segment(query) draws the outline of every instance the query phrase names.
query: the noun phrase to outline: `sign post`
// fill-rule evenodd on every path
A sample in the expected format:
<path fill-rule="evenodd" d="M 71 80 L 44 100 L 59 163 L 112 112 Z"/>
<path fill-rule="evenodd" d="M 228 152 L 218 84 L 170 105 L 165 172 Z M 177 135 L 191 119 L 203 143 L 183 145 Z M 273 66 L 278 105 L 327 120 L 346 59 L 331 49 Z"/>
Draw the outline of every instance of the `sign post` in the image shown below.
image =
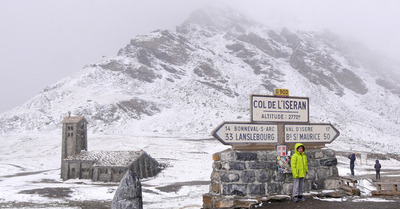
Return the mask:
<path fill-rule="evenodd" d="M 324 123 L 315 124 L 311 123 L 305 124 L 285 124 L 284 127 L 285 134 L 284 135 L 284 139 L 285 143 L 290 144 L 289 148 L 294 148 L 295 143 L 307 143 L 309 148 L 313 147 L 314 148 L 320 148 L 324 147 L 326 143 L 330 143 L 337 138 L 340 134 L 336 128 L 330 124 Z"/>
<path fill-rule="evenodd" d="M 290 124 L 289 126 L 287 123 L 284 127 L 285 131 L 285 143 L 296 143 L 301 142 L 299 143 L 313 142 L 326 143 L 330 143 L 334 140 L 339 136 L 339 131 L 330 124 L 319 123 L 321 124 Z"/>
<path fill-rule="evenodd" d="M 275 144 L 278 142 L 278 130 L 277 125 L 273 124 L 261 124 L 241 122 L 224 122 L 218 126 L 211 134 L 216 138 L 222 143 L 226 145 L 230 145 L 247 143 L 254 144 L 266 144 L 270 143 Z"/>
<path fill-rule="evenodd" d="M 308 98 L 296 97 L 280 97 L 257 95 L 251 95 L 251 121 L 256 122 L 309 122 L 309 102 Z"/>
<path fill-rule="evenodd" d="M 274 95 L 280 97 L 288 97 L 289 95 L 289 90 L 287 89 L 283 89 L 275 88 L 274 91 Z"/>
<path fill-rule="evenodd" d="M 305 97 L 289 97 L 289 89 L 274 89 L 274 96 L 258 95 L 251 95 L 250 104 L 250 112 L 251 122 L 224 122 L 217 127 L 211 134 L 225 145 L 232 145 L 233 149 L 240 150 L 273 150 L 278 146 L 287 146 L 286 150 L 290 150 L 294 148 L 295 143 L 306 143 L 308 148 L 320 148 L 324 147 L 326 143 L 330 143 L 338 137 L 340 133 L 332 124 L 326 123 L 309 123 L 309 98 Z"/>

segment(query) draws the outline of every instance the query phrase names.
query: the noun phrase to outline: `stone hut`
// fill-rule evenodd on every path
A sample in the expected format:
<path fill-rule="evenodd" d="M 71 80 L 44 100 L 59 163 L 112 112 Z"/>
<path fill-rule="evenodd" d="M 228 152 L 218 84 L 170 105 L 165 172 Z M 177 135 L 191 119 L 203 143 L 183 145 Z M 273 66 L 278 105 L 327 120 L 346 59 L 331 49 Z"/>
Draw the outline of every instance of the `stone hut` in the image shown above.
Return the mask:
<path fill-rule="evenodd" d="M 87 120 L 82 116 L 71 116 L 70 114 L 62 121 L 63 127 L 62 133 L 61 176 L 63 180 L 80 178 L 78 179 L 90 179 L 94 181 L 113 182 L 119 182 L 127 170 L 129 170 L 137 174 L 139 178 L 145 178 L 154 176 L 158 174 L 160 170 L 160 164 L 143 150 L 137 151 L 88 151 L 87 140 Z"/>
<path fill-rule="evenodd" d="M 82 151 L 79 155 L 70 156 L 64 159 L 62 168 L 65 169 L 62 173 L 63 180 L 78 178 L 81 179 L 90 179 L 94 181 L 113 182 L 119 182 L 127 170 L 129 170 L 137 174 L 139 178 L 145 178 L 155 176 L 159 171 L 159 163 L 155 160 L 144 151 L 94 151 L 90 152 L 86 151 Z"/>

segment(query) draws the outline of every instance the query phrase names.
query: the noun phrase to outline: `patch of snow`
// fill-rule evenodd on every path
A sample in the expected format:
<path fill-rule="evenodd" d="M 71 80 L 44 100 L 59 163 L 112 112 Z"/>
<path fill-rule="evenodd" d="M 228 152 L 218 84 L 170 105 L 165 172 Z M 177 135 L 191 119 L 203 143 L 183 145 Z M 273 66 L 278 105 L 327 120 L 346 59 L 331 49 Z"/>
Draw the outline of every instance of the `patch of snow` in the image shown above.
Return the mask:
<path fill-rule="evenodd" d="M 312 197 L 315 199 L 323 201 L 332 202 L 343 202 L 347 201 L 348 198 L 344 197 L 346 198 L 326 198 Z"/>

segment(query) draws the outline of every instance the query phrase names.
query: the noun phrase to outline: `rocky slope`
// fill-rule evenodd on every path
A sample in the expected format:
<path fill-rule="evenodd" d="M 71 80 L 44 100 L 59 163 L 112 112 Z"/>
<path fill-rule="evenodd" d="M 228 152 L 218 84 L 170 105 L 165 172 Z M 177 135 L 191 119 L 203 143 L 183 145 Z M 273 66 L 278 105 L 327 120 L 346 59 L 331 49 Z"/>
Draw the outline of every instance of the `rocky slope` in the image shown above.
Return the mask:
<path fill-rule="evenodd" d="M 21 106 L 0 115 L 1 133 L 6 134 L 37 131 L 41 132 L 60 131 L 60 122 L 69 110 L 75 115 L 84 115 L 89 122 L 89 130 L 93 132 L 102 132 L 106 134 L 123 134 L 156 136 L 211 137 L 209 133 L 223 121 L 249 121 L 249 102 L 251 94 L 262 94 L 271 95 L 274 88 L 289 88 L 291 96 L 310 97 L 310 123 L 331 122 L 342 132 L 338 140 L 347 140 L 350 144 L 365 143 L 379 143 L 383 149 L 399 150 L 388 145 L 400 134 L 400 112 L 398 108 L 400 92 L 398 66 L 388 63 L 362 46 L 350 42 L 328 31 L 309 32 L 305 31 L 293 31 L 287 28 L 273 29 L 255 22 L 234 11 L 215 9 L 199 9 L 173 31 L 167 30 L 157 30 L 148 34 L 135 37 L 113 57 L 87 65 L 81 71 L 50 86 Z"/>

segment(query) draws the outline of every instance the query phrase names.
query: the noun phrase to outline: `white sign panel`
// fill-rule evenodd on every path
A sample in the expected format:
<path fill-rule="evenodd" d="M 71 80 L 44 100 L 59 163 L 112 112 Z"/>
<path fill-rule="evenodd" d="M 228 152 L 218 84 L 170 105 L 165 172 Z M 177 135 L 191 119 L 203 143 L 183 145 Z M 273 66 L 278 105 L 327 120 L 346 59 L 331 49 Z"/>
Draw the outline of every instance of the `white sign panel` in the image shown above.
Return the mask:
<path fill-rule="evenodd" d="M 361 158 L 360 162 L 362 166 L 363 162 L 364 164 L 368 164 L 367 163 L 368 156 L 367 158 L 367 153 L 361 153 Z"/>
<path fill-rule="evenodd" d="M 284 125 L 285 138 L 285 142 L 287 143 L 294 142 L 292 143 L 299 142 L 318 142 L 329 143 L 331 142 L 339 136 L 339 131 L 330 124 L 306 124 L 286 125 L 288 124 Z"/>
<path fill-rule="evenodd" d="M 309 122 L 309 102 L 308 98 L 294 97 L 279 97 L 256 95 L 251 95 L 251 121 L 256 122 Z"/>
<path fill-rule="evenodd" d="M 278 143 L 278 129 L 277 125 L 263 124 L 246 123 L 238 122 L 224 122 L 218 127 L 213 131 L 212 135 L 224 144 L 229 145 L 229 144 L 248 143 Z"/>

